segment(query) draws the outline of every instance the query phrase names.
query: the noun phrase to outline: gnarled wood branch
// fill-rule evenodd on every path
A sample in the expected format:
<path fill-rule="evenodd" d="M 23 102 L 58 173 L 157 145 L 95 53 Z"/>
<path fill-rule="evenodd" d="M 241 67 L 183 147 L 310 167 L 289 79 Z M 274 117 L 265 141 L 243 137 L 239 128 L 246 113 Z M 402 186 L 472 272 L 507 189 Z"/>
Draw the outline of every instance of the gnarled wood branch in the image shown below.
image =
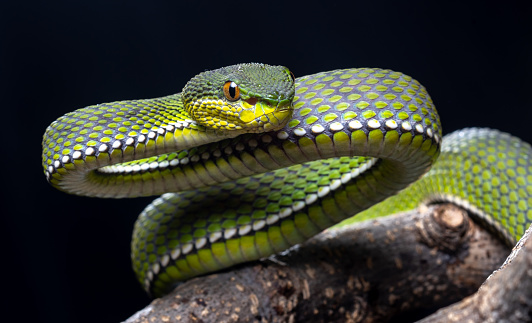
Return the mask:
<path fill-rule="evenodd" d="M 460 302 L 443 309 L 421 321 L 425 323 L 470 322 L 495 322 L 499 323 L 508 322 L 532 322 L 532 240 L 530 236 L 532 232 L 531 226 L 523 236 L 503 265 L 499 270 L 493 273 L 476 293 Z"/>

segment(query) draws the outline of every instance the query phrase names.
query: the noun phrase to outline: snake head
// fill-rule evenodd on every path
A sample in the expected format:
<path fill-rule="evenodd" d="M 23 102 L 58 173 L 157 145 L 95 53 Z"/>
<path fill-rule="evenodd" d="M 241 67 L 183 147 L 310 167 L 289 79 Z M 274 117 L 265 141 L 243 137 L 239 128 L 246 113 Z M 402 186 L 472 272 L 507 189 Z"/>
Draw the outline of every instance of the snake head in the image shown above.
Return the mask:
<path fill-rule="evenodd" d="M 283 127 L 293 115 L 293 99 L 295 91 L 295 80 L 293 75 L 286 67 L 252 63 L 247 64 L 239 64 L 201 73 L 190 80 L 183 89 L 182 95 L 185 108 L 194 120 L 205 127 L 225 131 L 229 131 L 254 133 L 277 130 Z"/>

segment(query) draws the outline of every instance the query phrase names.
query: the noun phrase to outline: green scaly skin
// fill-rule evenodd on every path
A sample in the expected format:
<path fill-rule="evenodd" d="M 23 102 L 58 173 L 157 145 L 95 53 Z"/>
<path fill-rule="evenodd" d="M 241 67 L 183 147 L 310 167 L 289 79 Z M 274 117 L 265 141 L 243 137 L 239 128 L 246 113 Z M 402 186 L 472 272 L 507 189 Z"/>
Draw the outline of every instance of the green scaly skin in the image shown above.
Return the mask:
<path fill-rule="evenodd" d="M 357 213 L 362 217 L 377 216 L 414 208 L 421 203 L 453 201 L 475 212 L 479 218 L 508 242 L 514 243 L 532 220 L 532 212 L 528 207 L 532 194 L 531 147 L 513 136 L 488 129 L 466 129 L 449 135 L 442 141 L 439 117 L 427 92 L 418 82 L 403 74 L 383 69 L 344 69 L 297 78 L 291 121 L 279 121 L 286 110 L 274 112 L 271 127 L 267 122 L 258 126 L 270 132 L 250 134 L 261 130 L 232 129 L 228 131 L 210 128 L 207 120 L 193 121 L 182 103 L 180 94 L 157 99 L 115 102 L 81 109 L 60 118 L 48 128 L 43 141 L 43 165 L 47 178 L 55 187 L 71 193 L 103 197 L 129 197 L 167 193 L 157 199 L 142 212 L 135 226 L 132 244 L 132 261 L 139 280 L 149 294 L 159 296 L 169 291 L 177 282 L 246 261 L 259 259 L 284 250 Z M 289 100 L 293 94 L 293 83 L 268 92 L 273 83 L 285 82 L 285 67 L 269 74 L 270 67 L 261 65 L 261 73 L 248 70 L 254 81 L 242 82 L 242 101 L 262 97 L 266 112 L 277 102 Z M 201 96 L 202 84 L 213 83 L 215 89 L 223 85 L 208 77 L 184 89 L 185 95 L 193 88 L 192 96 Z M 224 101 L 223 93 L 212 89 L 213 100 Z M 270 75 L 276 75 L 278 80 L 270 83 Z M 379 202 L 401 191 L 383 203 Z M 431 171 L 418 181 L 432 167 Z"/>

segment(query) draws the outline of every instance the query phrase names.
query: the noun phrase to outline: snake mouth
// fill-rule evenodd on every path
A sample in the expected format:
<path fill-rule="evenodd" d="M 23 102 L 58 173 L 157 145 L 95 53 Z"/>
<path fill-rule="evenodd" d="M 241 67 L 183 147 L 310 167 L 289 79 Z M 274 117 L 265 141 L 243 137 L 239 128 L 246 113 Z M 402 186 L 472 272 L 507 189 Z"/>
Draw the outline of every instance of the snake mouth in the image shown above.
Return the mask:
<path fill-rule="evenodd" d="M 278 111 L 293 110 L 293 100 L 289 99 L 284 99 L 286 100 L 279 100 L 276 108 Z"/>
<path fill-rule="evenodd" d="M 277 130 L 283 127 L 288 121 L 291 118 L 293 110 L 292 99 L 276 100 L 250 98 L 243 101 L 243 105 L 245 109 L 240 115 L 240 119 L 243 123 L 248 131 L 253 132 L 253 130 L 260 131 L 270 131 Z"/>

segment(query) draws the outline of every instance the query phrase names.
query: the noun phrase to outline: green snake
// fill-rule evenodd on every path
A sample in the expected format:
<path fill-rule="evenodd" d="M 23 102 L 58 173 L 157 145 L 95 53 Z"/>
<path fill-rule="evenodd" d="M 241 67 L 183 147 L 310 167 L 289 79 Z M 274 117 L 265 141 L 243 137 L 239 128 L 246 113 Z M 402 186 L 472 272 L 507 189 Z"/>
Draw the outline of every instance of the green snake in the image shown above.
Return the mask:
<path fill-rule="evenodd" d="M 421 203 L 452 201 L 473 211 L 479 219 L 509 243 L 514 243 L 532 221 L 532 170 L 530 145 L 510 135 L 495 130 L 474 128 L 458 131 L 443 138 L 438 114 L 426 89 L 411 77 L 391 70 L 363 68 L 336 70 L 297 78 L 285 67 L 251 63 L 236 65 L 201 73 L 190 80 L 181 93 L 154 99 L 121 101 L 90 106 L 64 115 L 47 127 L 43 142 L 43 166 L 46 177 L 53 186 L 65 192 L 86 196 L 119 198 L 164 194 L 143 210 L 135 225 L 131 253 L 134 269 L 141 284 L 150 295 L 161 296 L 178 282 L 239 263 L 263 258 L 287 249 L 356 214 L 386 214 L 414 208 Z"/>

